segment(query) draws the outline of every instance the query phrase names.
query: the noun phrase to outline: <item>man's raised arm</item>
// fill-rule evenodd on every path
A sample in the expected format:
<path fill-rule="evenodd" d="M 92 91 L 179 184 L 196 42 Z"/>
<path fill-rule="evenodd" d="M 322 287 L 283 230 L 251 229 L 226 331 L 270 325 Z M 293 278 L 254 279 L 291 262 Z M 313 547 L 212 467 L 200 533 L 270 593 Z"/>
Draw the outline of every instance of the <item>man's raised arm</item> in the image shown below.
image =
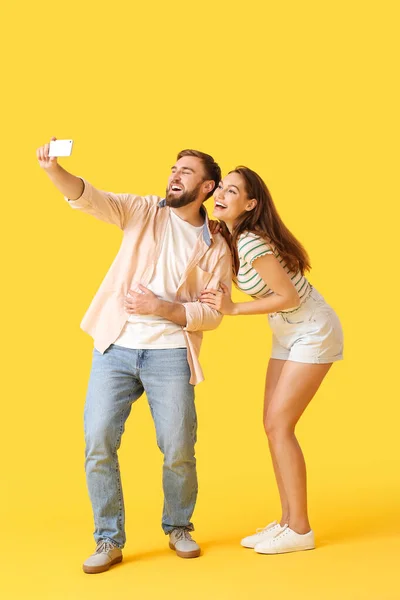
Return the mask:
<path fill-rule="evenodd" d="M 72 200 L 77 200 L 82 195 L 84 188 L 83 180 L 71 174 L 61 167 L 58 163 L 57 157 L 49 157 L 49 150 L 50 144 L 48 143 L 37 149 L 37 156 L 40 166 L 47 174 L 52 182 L 61 193 L 66 197 Z M 53 136 L 52 141 L 57 140 Z"/>
<path fill-rule="evenodd" d="M 86 181 L 69 173 L 59 165 L 56 157 L 49 157 L 49 143 L 37 149 L 37 157 L 40 164 L 56 187 L 68 201 L 70 207 L 82 211 L 107 223 L 117 225 L 120 229 L 124 229 L 134 212 L 140 210 L 148 201 L 143 197 L 130 194 L 117 194 L 99 190 Z"/>

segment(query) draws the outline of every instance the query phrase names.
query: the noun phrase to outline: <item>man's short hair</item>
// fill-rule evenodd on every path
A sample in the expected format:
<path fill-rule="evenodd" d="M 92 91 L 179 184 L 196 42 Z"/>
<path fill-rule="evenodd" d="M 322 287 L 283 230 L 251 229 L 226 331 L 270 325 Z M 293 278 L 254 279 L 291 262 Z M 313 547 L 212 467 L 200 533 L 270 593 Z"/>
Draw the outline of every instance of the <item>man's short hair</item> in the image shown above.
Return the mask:
<path fill-rule="evenodd" d="M 221 179 L 221 170 L 218 164 L 214 160 L 212 156 L 203 152 L 191 149 L 187 149 L 180 151 L 177 157 L 177 160 L 185 156 L 193 156 L 198 158 L 202 161 L 206 175 L 205 180 L 214 180 L 214 188 L 207 194 L 206 199 L 212 196 L 215 189 L 218 185 Z"/>

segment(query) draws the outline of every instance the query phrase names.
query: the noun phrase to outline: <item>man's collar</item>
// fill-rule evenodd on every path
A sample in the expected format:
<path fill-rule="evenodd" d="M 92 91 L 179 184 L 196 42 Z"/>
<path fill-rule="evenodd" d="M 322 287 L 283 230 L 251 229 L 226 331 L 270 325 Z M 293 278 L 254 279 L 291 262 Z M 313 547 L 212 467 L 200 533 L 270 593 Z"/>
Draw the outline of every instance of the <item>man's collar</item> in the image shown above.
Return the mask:
<path fill-rule="evenodd" d="M 207 212 L 203 204 L 200 208 L 200 213 L 204 216 L 205 220 L 203 227 L 203 238 L 205 243 L 209 246 L 211 245 L 213 237 L 212 236 L 209 226 L 209 220 Z M 168 205 L 167 204 L 165 197 L 163 200 L 162 198 L 158 204 L 159 209 L 164 207 Z"/>

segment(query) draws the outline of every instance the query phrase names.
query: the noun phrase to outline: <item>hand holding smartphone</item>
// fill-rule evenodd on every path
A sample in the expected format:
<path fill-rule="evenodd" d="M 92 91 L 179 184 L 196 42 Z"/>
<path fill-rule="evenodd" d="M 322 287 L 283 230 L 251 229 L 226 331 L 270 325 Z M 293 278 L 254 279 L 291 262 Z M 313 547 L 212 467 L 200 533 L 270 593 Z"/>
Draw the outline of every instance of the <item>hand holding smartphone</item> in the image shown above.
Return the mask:
<path fill-rule="evenodd" d="M 52 136 L 51 141 L 38 148 L 36 152 L 37 157 L 40 167 L 44 169 L 49 173 L 59 168 L 58 161 L 58 157 L 63 157 L 70 156 L 72 151 L 73 140 L 69 139 L 63 140 L 58 140 Z"/>
<path fill-rule="evenodd" d="M 65 157 L 70 156 L 72 152 L 73 140 L 69 139 L 63 140 L 54 140 L 50 141 L 49 147 L 49 151 L 48 156 L 51 157 Z"/>

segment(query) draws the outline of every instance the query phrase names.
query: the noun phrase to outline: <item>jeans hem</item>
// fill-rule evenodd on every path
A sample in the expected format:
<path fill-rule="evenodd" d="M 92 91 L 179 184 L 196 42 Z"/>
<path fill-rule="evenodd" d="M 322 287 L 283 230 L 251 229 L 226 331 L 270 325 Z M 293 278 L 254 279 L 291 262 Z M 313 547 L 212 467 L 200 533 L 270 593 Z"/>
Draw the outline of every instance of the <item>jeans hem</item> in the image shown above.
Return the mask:
<path fill-rule="evenodd" d="M 100 537 L 96 540 L 95 538 L 96 545 L 100 544 L 98 543 L 104 540 L 106 541 L 110 541 L 111 543 L 117 547 L 122 550 L 124 548 L 125 544 L 123 543 L 120 544 L 110 537 L 108 536 L 98 536 Z"/>
<path fill-rule="evenodd" d="M 173 530 L 178 528 L 181 529 L 185 529 L 188 531 L 194 531 L 194 527 L 192 523 L 187 524 L 189 525 L 185 525 L 165 526 L 163 525 L 162 527 L 165 534 L 165 535 L 169 535 Z"/>

